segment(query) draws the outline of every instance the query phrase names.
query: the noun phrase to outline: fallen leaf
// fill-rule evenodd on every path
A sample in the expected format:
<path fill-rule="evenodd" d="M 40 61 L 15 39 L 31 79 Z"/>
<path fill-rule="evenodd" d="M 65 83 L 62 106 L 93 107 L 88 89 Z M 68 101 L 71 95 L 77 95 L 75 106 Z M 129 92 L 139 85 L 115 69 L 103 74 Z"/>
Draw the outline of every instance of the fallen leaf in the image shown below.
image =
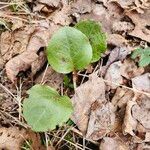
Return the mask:
<path fill-rule="evenodd" d="M 118 87 L 116 91 L 114 96 L 113 97 L 111 101 L 114 106 L 117 107 L 121 108 L 126 106 L 127 102 L 130 100 L 131 101 L 132 100 L 134 96 L 134 92 L 131 90 L 123 88 Z"/>
<path fill-rule="evenodd" d="M 127 40 L 122 36 L 118 34 L 109 34 L 107 40 L 108 45 L 112 45 L 117 47 L 121 47 L 127 45 Z M 115 48 L 118 49 L 120 48 Z"/>
<path fill-rule="evenodd" d="M 131 12 L 126 14 L 132 21 L 134 23 L 135 27 L 133 31 L 129 32 L 129 35 L 139 38 L 150 43 L 150 30 L 146 27 L 150 26 L 150 16 L 149 18 L 150 14 L 150 10 L 148 10 L 143 14 L 139 14 L 135 12 Z"/>
<path fill-rule="evenodd" d="M 129 149 L 125 142 L 124 143 L 121 139 L 114 137 L 115 138 L 108 137 L 104 137 L 102 141 L 101 142 L 100 146 L 100 150 L 129 150 Z"/>
<path fill-rule="evenodd" d="M 50 32 L 50 27 L 48 23 L 43 21 L 35 28 L 35 29 L 33 34 L 32 34 L 28 43 L 26 46 L 25 51 L 19 55 L 18 55 L 10 60 L 6 63 L 6 72 L 9 79 L 13 82 L 15 82 L 17 74 L 21 71 L 25 71 L 31 67 L 32 65 L 32 68 L 33 74 L 41 68 L 44 63 L 44 62 L 39 60 L 45 60 L 45 58 L 41 56 L 40 56 L 37 54 L 40 49 L 41 48 L 47 46 L 48 42 L 53 31 L 57 29 L 58 28 L 54 26 L 52 30 Z M 37 62 L 37 60 L 40 66 L 35 66 L 35 64 Z M 41 55 L 41 53 L 39 54 Z M 34 64 L 32 64 L 33 62 Z M 36 67 L 38 68 L 35 68 Z"/>
<path fill-rule="evenodd" d="M 84 14 L 85 13 L 90 13 L 92 9 L 92 1 L 90 0 L 78 0 L 76 1 L 72 4 L 71 8 L 74 13 Z"/>
<path fill-rule="evenodd" d="M 60 3 L 61 0 L 54 0 L 56 1 L 52 0 L 38 0 L 36 1 L 45 5 L 47 5 L 51 7 L 58 7 Z"/>
<path fill-rule="evenodd" d="M 140 67 L 137 67 L 137 66 L 133 60 L 129 58 L 128 58 L 124 60 L 121 68 L 121 75 L 126 78 L 129 79 L 133 78 L 140 75 L 144 72 L 144 68 Z"/>
<path fill-rule="evenodd" d="M 123 125 L 123 133 L 126 134 L 128 133 L 133 136 L 135 135 L 133 131 L 134 130 L 136 129 L 137 123 L 136 119 L 133 118 L 132 113 L 132 109 L 134 106 L 135 104 L 136 106 L 136 102 L 134 101 L 129 100 L 127 103 L 125 114 Z"/>
<path fill-rule="evenodd" d="M 5 149 L 12 150 L 10 149 L 20 150 L 23 145 L 23 143 L 27 141 L 28 140 L 32 142 L 31 145 L 30 145 L 33 150 L 44 150 L 45 148 L 41 143 L 40 135 L 35 133 L 31 131 L 28 131 L 24 129 L 20 129 L 16 127 L 8 127 L 10 128 L 1 127 L 0 130 L 0 149 Z"/>
<path fill-rule="evenodd" d="M 114 33 L 121 33 L 119 32 L 125 33 L 129 31 L 132 31 L 134 29 L 134 25 L 130 22 L 122 21 L 117 21 L 113 23 L 112 29 Z"/>
<path fill-rule="evenodd" d="M 62 6 L 61 10 L 57 10 L 52 14 L 49 16 L 49 19 L 53 21 L 55 25 L 64 25 L 62 26 L 68 25 L 72 22 L 72 18 L 70 16 L 71 7 L 66 0 L 62 0 Z"/>
<path fill-rule="evenodd" d="M 96 110 L 91 111 L 90 117 L 89 120 L 88 127 L 87 131 L 86 136 L 88 139 L 97 140 L 101 139 L 102 138 L 108 133 L 112 130 L 115 123 L 115 111 L 114 107 L 111 103 L 101 104 L 96 104 L 95 102 L 95 107 L 97 108 L 93 108 Z"/>
<path fill-rule="evenodd" d="M 143 96 L 139 97 L 140 101 L 141 101 L 139 105 L 134 105 L 132 108 L 132 113 L 133 117 L 143 125 L 146 129 L 150 129 L 150 116 L 149 118 L 150 114 L 150 97 L 149 97 L 145 95 L 141 95 Z"/>
<path fill-rule="evenodd" d="M 86 133 L 88 127 L 88 123 L 90 116 L 91 112 L 100 107 L 100 103 L 101 104 L 105 102 L 106 102 L 105 95 L 105 85 L 104 81 L 95 74 L 92 74 L 87 82 L 86 82 L 77 88 L 75 90 L 75 94 L 72 99 L 73 106 L 74 108 L 74 112 L 72 118 L 72 119 L 78 127 L 83 134 L 87 134 Z M 91 107 L 93 106 L 92 105 L 96 107 L 95 109 Z M 97 104 L 99 105 L 96 105 Z"/>
<path fill-rule="evenodd" d="M 113 49 L 110 53 L 108 60 L 105 66 L 103 66 L 102 70 L 102 74 L 105 74 L 109 66 L 115 62 L 116 61 L 120 61 L 118 60 L 123 61 L 127 56 L 127 55 L 131 53 L 131 52 L 127 47 L 121 46 L 123 47 L 117 47 Z"/>
<path fill-rule="evenodd" d="M 111 2 L 117 2 L 120 6 L 126 10 L 135 10 L 139 13 L 144 13 L 144 10 L 149 9 L 150 5 L 149 1 L 147 0 L 126 0 L 128 1 L 124 0 L 111 0 Z"/>
<path fill-rule="evenodd" d="M 145 74 L 138 76 L 137 76 L 133 78 L 132 79 L 132 86 L 133 88 L 138 90 L 141 91 L 147 92 L 150 93 L 150 73 L 145 73 Z"/>
<path fill-rule="evenodd" d="M 110 87 L 108 88 L 115 89 L 120 85 L 121 84 L 123 84 L 123 77 L 121 75 L 121 69 L 122 65 L 121 61 L 117 61 L 117 62 L 112 63 L 107 70 L 105 75 L 104 79 L 110 82 L 111 82 L 111 83 L 107 83 L 107 85 Z M 114 83 L 119 84 L 119 85 L 116 85 L 112 83 Z"/>

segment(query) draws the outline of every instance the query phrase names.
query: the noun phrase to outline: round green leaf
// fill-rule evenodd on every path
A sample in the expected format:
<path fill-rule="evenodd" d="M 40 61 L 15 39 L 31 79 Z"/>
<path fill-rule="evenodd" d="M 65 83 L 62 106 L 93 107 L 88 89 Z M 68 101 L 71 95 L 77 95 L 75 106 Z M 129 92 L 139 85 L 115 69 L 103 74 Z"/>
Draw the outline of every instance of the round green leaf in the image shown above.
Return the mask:
<path fill-rule="evenodd" d="M 28 92 L 29 96 L 29 98 L 24 100 L 23 107 L 23 114 L 25 119 L 30 126 L 31 126 L 32 130 L 39 132 L 43 132 L 48 130 L 52 130 L 55 129 L 56 125 L 60 125 L 68 120 L 73 110 L 73 108 L 70 100 L 69 97 L 65 96 L 60 96 L 57 91 L 47 86 L 41 85 L 35 85 L 35 86 L 31 88 Z"/>
<path fill-rule="evenodd" d="M 74 28 L 70 27 L 63 27 L 57 31 L 52 37 L 49 43 L 47 50 L 47 55 L 49 64 L 51 65 L 54 70 L 60 73 L 69 73 L 75 70 L 80 70 L 84 68 L 91 62 L 92 56 L 92 48 L 87 37 L 80 31 Z"/>
<path fill-rule="evenodd" d="M 102 53 L 105 52 L 105 51 L 107 47 L 106 35 L 101 31 L 101 27 L 97 22 L 89 20 L 84 20 L 86 21 L 82 21 L 76 24 L 75 27 L 87 36 L 92 46 L 93 51 L 93 55 L 92 60 L 91 62 L 95 62 L 99 60 L 101 56 Z"/>

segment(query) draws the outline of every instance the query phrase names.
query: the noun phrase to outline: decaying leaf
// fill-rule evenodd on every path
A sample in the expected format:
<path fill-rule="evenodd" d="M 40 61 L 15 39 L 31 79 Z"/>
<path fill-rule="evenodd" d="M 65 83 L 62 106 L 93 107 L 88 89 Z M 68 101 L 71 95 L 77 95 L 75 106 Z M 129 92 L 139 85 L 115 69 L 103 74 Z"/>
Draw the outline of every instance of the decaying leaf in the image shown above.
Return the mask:
<path fill-rule="evenodd" d="M 119 86 L 112 83 L 121 84 L 123 84 L 123 77 L 121 75 L 121 69 L 122 65 L 121 61 L 117 61 L 117 62 L 112 63 L 107 70 L 104 78 L 106 78 L 104 79 L 110 82 L 113 82 L 111 83 L 107 83 L 107 84 L 111 89 L 115 89 Z"/>
<path fill-rule="evenodd" d="M 120 6 L 126 10 L 135 10 L 139 13 L 144 13 L 144 9 L 145 10 L 150 8 L 150 2 L 147 0 L 111 0 L 111 2 L 115 2 L 119 4 Z"/>
<path fill-rule="evenodd" d="M 73 120 L 81 131 L 82 133 L 86 134 L 86 133 L 88 126 L 89 115 L 91 114 L 92 109 L 92 105 L 96 104 L 100 104 L 99 105 L 105 102 L 106 102 L 105 95 L 105 86 L 104 81 L 95 74 L 92 74 L 89 80 L 77 88 L 75 90 L 75 94 L 72 99 L 73 106 L 74 108 L 74 112 L 72 118 Z M 98 105 L 94 106 L 97 107 L 97 106 Z"/>
<path fill-rule="evenodd" d="M 148 10 L 143 14 L 139 14 L 135 12 L 133 12 L 127 13 L 127 15 L 133 22 L 135 26 L 134 30 L 129 33 L 129 35 L 139 38 L 150 43 L 150 30 L 146 27 L 150 26 L 150 16 L 149 18 L 150 14 L 150 9 Z"/>
<path fill-rule="evenodd" d="M 149 118 L 150 114 L 150 97 L 146 96 L 147 95 L 143 95 L 139 97 L 140 101 L 141 101 L 139 105 L 135 105 L 132 107 L 132 111 L 133 117 L 141 123 L 146 129 L 150 129 L 150 116 Z"/>
<path fill-rule="evenodd" d="M 45 60 L 44 55 L 40 53 L 38 57 L 38 52 L 40 49 L 41 48 L 47 46 L 49 40 L 51 35 L 56 28 L 54 27 L 50 32 L 50 27 L 48 23 L 46 22 L 41 22 L 35 29 L 33 34 L 31 36 L 30 34 L 30 39 L 28 45 L 27 43 L 23 46 L 25 46 L 25 51 L 19 55 L 18 55 L 10 60 L 6 63 L 6 72 L 9 79 L 13 82 L 15 82 L 16 78 L 16 75 L 21 71 L 25 71 L 31 67 L 32 65 L 32 69 L 34 75 L 35 73 L 35 72 L 39 70 L 39 68 L 43 65 L 45 61 L 42 61 Z M 33 64 L 37 63 L 38 60 L 39 66 L 36 66 Z M 43 60 L 41 61 L 40 61 L 41 59 Z"/>
<path fill-rule="evenodd" d="M 134 25 L 130 22 L 122 21 L 116 21 L 115 23 L 114 21 L 112 28 L 114 33 L 118 33 L 122 32 L 125 33 L 129 31 L 132 31 L 134 29 Z"/>
<path fill-rule="evenodd" d="M 135 103 L 137 102 L 129 100 L 127 103 L 125 114 L 124 120 L 123 129 L 124 134 L 127 134 L 128 133 L 133 136 L 135 135 L 133 131 L 134 130 L 136 129 L 137 121 L 133 118 L 132 113 L 132 107 L 137 104 Z"/>
<path fill-rule="evenodd" d="M 123 61 L 127 56 L 127 55 L 131 53 L 131 52 L 127 47 L 121 46 L 123 47 L 117 47 L 113 49 L 110 53 L 107 63 L 104 67 L 103 65 L 102 72 L 104 74 L 105 74 L 109 66 L 116 61 L 120 61 L 118 60 Z"/>
<path fill-rule="evenodd" d="M 23 143 L 27 140 L 28 140 L 32 141 L 31 145 L 29 146 L 31 146 L 33 150 L 44 150 L 44 146 L 41 145 L 40 136 L 38 134 L 34 133 L 31 131 L 27 131 L 23 129 L 19 130 L 17 127 L 13 127 L 7 128 L 1 127 L 0 130 L 0 149 L 2 149 L 13 150 L 11 149 L 20 150 L 21 148 Z"/>
<path fill-rule="evenodd" d="M 99 104 L 95 103 L 93 107 L 94 107 L 96 108 L 92 108 L 92 109 L 89 120 L 88 127 L 86 135 L 87 138 L 94 140 L 98 140 L 102 138 L 108 133 L 112 130 L 115 123 L 115 113 L 114 113 L 115 111 L 114 106 L 110 103 L 103 104 Z"/>
<path fill-rule="evenodd" d="M 117 107 L 121 108 L 126 106 L 127 102 L 130 100 L 131 101 L 134 96 L 134 92 L 131 90 L 123 88 L 118 87 L 114 96 L 111 101 L 114 106 Z"/>
<path fill-rule="evenodd" d="M 109 34 L 107 40 L 108 45 L 112 45 L 117 47 L 121 47 L 127 45 L 127 41 L 124 37 L 119 34 Z"/>
<path fill-rule="evenodd" d="M 126 78 L 129 79 L 133 78 L 140 75 L 144 72 L 144 68 L 140 67 L 138 67 L 132 59 L 128 58 L 126 59 L 125 59 L 122 65 L 121 70 L 121 75 Z"/>
<path fill-rule="evenodd" d="M 96 75 L 96 73 L 90 76 L 90 79 L 75 90 L 75 94 L 72 99 L 72 100 L 74 107 L 74 113 L 72 117 L 73 120 L 81 131 L 82 131 L 82 133 L 86 135 L 87 138 L 95 140 L 101 139 L 104 136 L 109 132 L 114 124 L 115 120 L 114 108 L 112 104 L 111 103 L 107 103 L 105 97 L 105 85 L 103 80 Z"/>
<path fill-rule="evenodd" d="M 110 137 L 104 137 L 100 145 L 100 150 L 129 150 L 129 149 L 125 142 L 124 142 L 120 139 L 117 137 L 112 138 Z"/>
<path fill-rule="evenodd" d="M 140 76 L 137 76 L 133 78 L 132 79 L 132 87 L 140 91 L 142 91 L 150 93 L 150 73 L 146 73 Z"/>

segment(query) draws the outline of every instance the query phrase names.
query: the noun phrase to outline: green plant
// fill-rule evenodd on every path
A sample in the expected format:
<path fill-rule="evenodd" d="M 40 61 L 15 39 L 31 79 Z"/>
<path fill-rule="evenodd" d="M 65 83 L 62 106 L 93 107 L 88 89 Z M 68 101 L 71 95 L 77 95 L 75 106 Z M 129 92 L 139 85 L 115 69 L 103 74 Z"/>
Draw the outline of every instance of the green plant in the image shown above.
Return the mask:
<path fill-rule="evenodd" d="M 54 34 L 51 39 L 48 46 L 46 51 L 49 64 L 51 65 L 54 70 L 60 73 L 68 73 L 73 72 L 73 77 L 74 89 L 76 86 L 76 80 L 77 76 L 76 71 L 84 69 L 91 62 L 97 61 L 100 57 L 101 53 L 105 51 L 106 47 L 106 38 L 105 34 L 101 32 L 99 24 L 92 21 L 87 21 L 76 24 L 76 28 L 70 27 L 63 27 Z M 51 130 L 55 129 L 56 125 L 60 125 L 68 120 L 73 110 L 73 108 L 69 97 L 65 96 L 60 96 L 54 89 L 47 86 L 41 85 L 34 85 L 28 92 L 29 98 L 25 99 L 23 105 L 23 114 L 27 122 L 32 128 L 33 130 L 38 132 L 43 131 Z M 72 88 L 71 80 L 66 77 L 64 79 L 64 85 Z M 77 30 L 78 27 L 81 31 Z"/>
<path fill-rule="evenodd" d="M 87 36 L 91 44 L 93 50 L 93 54 L 92 61 L 90 62 L 95 62 L 99 60 L 101 56 L 102 53 L 104 53 L 107 47 L 106 37 L 105 33 L 102 32 L 101 27 L 97 22 L 89 20 L 85 20 L 87 21 L 82 21 L 76 24 L 75 27 L 82 32 Z"/>
<path fill-rule="evenodd" d="M 70 100 L 69 97 L 65 96 L 60 96 L 57 91 L 54 90 L 54 89 L 47 86 L 41 85 L 35 85 L 28 91 L 29 97 L 30 98 L 25 99 L 23 105 L 23 114 L 27 122 L 31 127 L 33 130 L 38 132 L 43 131 L 51 130 L 55 129 L 56 125 L 61 125 L 68 120 L 73 110 L 73 108 Z"/>
<path fill-rule="evenodd" d="M 140 48 L 137 49 L 132 53 L 131 58 L 134 59 L 138 57 L 139 59 L 139 66 L 144 67 L 150 64 L 150 47 L 144 49 Z"/>
<path fill-rule="evenodd" d="M 49 43 L 47 50 L 47 56 L 49 64 L 51 65 L 54 70 L 60 73 L 69 73 L 76 70 L 80 70 L 84 68 L 91 62 L 92 56 L 92 48 L 89 42 L 87 37 L 80 31 L 74 28 L 70 27 L 63 27 L 57 31 L 52 37 Z"/>

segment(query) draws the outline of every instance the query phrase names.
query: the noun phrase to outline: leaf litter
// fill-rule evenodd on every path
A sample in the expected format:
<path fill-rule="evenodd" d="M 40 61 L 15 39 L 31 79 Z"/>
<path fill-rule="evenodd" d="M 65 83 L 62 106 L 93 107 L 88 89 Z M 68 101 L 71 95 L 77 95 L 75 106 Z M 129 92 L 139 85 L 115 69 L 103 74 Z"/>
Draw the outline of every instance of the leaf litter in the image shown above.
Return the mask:
<path fill-rule="evenodd" d="M 47 61 L 45 57 L 44 49 L 53 32 L 57 30 L 61 26 L 73 24 L 83 19 L 91 19 L 102 23 L 102 31 L 106 32 L 108 41 L 108 48 L 102 59 L 105 63 L 98 71 L 103 74 L 100 78 L 94 73 L 89 76 L 89 80 L 76 88 L 75 93 L 72 98 L 72 102 L 74 107 L 74 112 L 71 118 L 84 136 L 90 140 L 100 140 L 100 149 L 104 150 L 110 149 L 110 143 L 113 145 L 111 149 L 143 149 L 149 148 L 150 135 L 149 132 L 149 122 L 150 86 L 149 73 L 145 67 L 139 67 L 135 60 L 130 59 L 130 55 L 134 49 L 140 46 L 144 48 L 141 44 L 143 41 L 148 46 L 150 42 L 149 33 L 149 2 L 141 0 L 122 1 L 110 0 L 112 1 L 102 0 L 89 1 L 83 0 L 84 1 L 79 0 L 68 3 L 65 0 L 61 1 L 55 1 L 47 0 L 43 1 L 40 0 L 36 1 L 29 1 L 30 5 L 34 3 L 33 8 L 33 13 L 37 13 L 36 17 L 30 17 L 33 19 L 40 19 L 37 24 L 30 24 L 24 25 L 24 22 L 20 21 L 13 21 L 12 31 L 5 31 L 1 33 L 0 60 L 0 68 L 3 69 L 5 65 L 8 78 L 14 83 L 17 79 L 18 72 L 25 71 L 31 68 L 31 74 L 36 75 L 41 69 Z M 41 73 L 34 82 L 38 83 L 42 81 L 59 89 L 62 82 L 62 76 L 56 73 L 48 67 L 47 73 Z M 20 144 L 24 139 L 21 137 L 17 136 L 18 143 L 13 139 L 13 145 L 20 149 Z M 20 133 L 26 134 L 24 129 L 19 131 L 10 126 L 10 130 L 14 131 L 16 136 Z M 45 18 L 50 19 L 46 22 L 38 16 L 41 15 Z M 1 130 L 6 133 L 10 131 L 1 127 Z M 5 136 L 4 140 L 9 140 L 9 137 Z M 104 59 L 109 53 L 108 60 Z M 10 82 L 7 79 L 5 85 Z M 5 108 L 9 107 L 8 103 Z"/>

